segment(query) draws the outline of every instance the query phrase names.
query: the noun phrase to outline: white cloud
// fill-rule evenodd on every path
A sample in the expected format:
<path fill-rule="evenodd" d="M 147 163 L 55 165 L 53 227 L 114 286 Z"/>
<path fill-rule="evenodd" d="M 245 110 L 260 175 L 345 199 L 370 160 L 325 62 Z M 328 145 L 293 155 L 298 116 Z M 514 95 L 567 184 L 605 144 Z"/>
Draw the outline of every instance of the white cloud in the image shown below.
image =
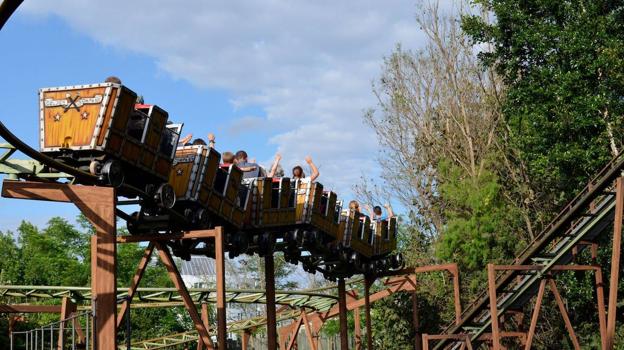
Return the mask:
<path fill-rule="evenodd" d="M 262 107 L 266 112 L 266 120 L 269 125 L 280 125 L 279 131 L 270 138 L 269 142 L 276 145 L 286 161 L 285 168 L 303 161 L 305 154 L 312 154 L 322 169 L 321 183 L 336 185 L 341 193 L 347 193 L 363 172 L 371 173 L 376 146 L 375 135 L 362 124 L 361 117 L 364 109 L 376 105 L 370 88 L 371 81 L 379 75 L 383 55 L 389 54 L 396 43 L 401 42 L 405 48 L 417 47 L 423 38 L 414 19 L 416 7 L 412 0 L 318 1 L 279 1 L 275 0 L 215 1 L 191 0 L 187 1 L 141 0 L 130 1 L 32 0 L 23 5 L 28 13 L 38 15 L 54 14 L 63 18 L 73 27 L 106 45 L 151 56 L 155 59 L 159 67 L 176 78 L 187 80 L 198 86 L 225 89 L 233 96 L 232 104 L 236 107 L 252 105 Z M 257 124 L 262 118 L 253 117 L 234 122 L 234 126 Z"/>

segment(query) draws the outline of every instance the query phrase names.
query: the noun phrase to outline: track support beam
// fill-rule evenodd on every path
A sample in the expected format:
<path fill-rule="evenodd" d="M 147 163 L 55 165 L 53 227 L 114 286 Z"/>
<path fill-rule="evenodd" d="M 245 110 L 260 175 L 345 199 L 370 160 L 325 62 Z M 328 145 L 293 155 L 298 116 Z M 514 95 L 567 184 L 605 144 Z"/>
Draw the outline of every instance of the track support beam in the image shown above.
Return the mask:
<path fill-rule="evenodd" d="M 277 350 L 277 335 L 276 324 L 275 291 L 274 259 L 273 255 L 269 253 L 265 255 L 265 267 L 266 301 L 267 332 L 268 348 L 270 350 Z"/>
<path fill-rule="evenodd" d="M 340 335 L 340 350 L 348 350 L 348 336 L 347 313 L 347 307 L 346 296 L 345 283 L 344 278 L 338 278 L 338 293 L 339 313 Z"/>
<path fill-rule="evenodd" d="M 94 343 L 96 350 L 117 350 L 116 323 L 116 222 L 115 208 L 117 199 L 115 189 L 108 187 L 70 185 L 67 184 L 4 180 L 2 190 L 2 196 L 8 198 L 74 203 L 94 226 L 96 232 L 91 241 L 92 308 L 94 316 Z"/>
<path fill-rule="evenodd" d="M 606 350 L 612 350 L 614 347 L 616 323 L 617 301 L 619 278 L 620 262 L 621 242 L 624 207 L 624 177 L 619 177 L 616 181 L 616 198 L 615 217 L 613 238 L 612 247 L 611 269 L 610 280 L 608 306 L 607 316 L 606 343 Z"/>

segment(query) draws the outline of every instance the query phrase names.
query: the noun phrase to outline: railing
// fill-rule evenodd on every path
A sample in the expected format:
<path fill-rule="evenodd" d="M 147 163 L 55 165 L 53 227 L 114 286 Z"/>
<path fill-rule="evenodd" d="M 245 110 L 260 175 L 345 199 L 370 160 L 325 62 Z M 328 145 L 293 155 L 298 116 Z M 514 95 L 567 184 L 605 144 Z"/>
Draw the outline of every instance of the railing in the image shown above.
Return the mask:
<path fill-rule="evenodd" d="M 93 320 L 90 312 L 82 312 L 84 313 L 75 314 L 66 319 L 27 331 L 15 331 L 10 333 L 10 350 L 55 350 L 59 349 L 66 350 L 90 350 L 94 348 L 91 340 L 90 333 L 93 327 Z"/>

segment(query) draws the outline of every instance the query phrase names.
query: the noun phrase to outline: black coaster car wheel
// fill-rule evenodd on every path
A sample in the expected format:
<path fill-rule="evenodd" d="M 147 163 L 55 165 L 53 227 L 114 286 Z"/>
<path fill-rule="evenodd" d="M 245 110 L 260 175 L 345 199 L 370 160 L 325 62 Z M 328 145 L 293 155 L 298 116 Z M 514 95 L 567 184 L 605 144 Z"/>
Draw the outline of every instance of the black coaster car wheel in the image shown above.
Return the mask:
<path fill-rule="evenodd" d="M 176 199 L 175 191 L 171 185 L 167 183 L 162 183 L 159 187 L 155 195 L 155 199 L 159 206 L 163 208 L 170 209 L 175 205 Z"/>
<path fill-rule="evenodd" d="M 404 260 L 402 253 L 398 253 L 400 254 L 393 255 L 391 258 L 391 268 L 395 270 L 397 270 L 403 268 L 405 263 Z"/>
<path fill-rule="evenodd" d="M 89 172 L 93 175 L 99 176 L 101 174 L 102 170 L 102 164 L 100 161 L 96 160 L 92 160 L 89 165 Z"/>
<path fill-rule="evenodd" d="M 104 181 L 110 185 L 114 187 L 120 187 L 123 183 L 125 178 L 122 165 L 119 161 L 113 160 L 107 160 L 102 167 L 100 178 Z"/>
<path fill-rule="evenodd" d="M 139 212 L 135 212 L 130 215 L 133 219 L 134 220 L 128 220 L 126 224 L 127 229 L 128 231 L 131 235 L 135 235 L 141 233 L 138 228 Z"/>

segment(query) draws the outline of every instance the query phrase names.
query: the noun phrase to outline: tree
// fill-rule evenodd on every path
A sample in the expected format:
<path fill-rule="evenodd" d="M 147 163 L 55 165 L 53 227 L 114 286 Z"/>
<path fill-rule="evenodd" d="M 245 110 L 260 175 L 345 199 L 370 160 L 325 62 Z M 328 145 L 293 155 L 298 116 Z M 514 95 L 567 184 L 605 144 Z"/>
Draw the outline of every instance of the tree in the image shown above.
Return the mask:
<path fill-rule="evenodd" d="M 23 274 L 20 264 L 14 263 L 21 259 L 20 249 L 17 245 L 12 232 L 10 231 L 4 233 L 0 232 L 0 283 L 5 284 L 17 284 Z"/>
<path fill-rule="evenodd" d="M 378 100 L 378 108 L 367 113 L 364 119 L 376 133 L 382 147 L 379 163 L 382 169 L 382 185 L 366 179 L 358 189 L 362 197 L 393 196 L 412 212 L 401 223 L 400 247 L 411 264 L 418 265 L 449 261 L 458 262 L 466 287 L 462 296 L 469 299 L 482 290 L 485 264 L 489 262 L 509 260 L 531 237 L 533 231 L 525 199 L 526 177 L 508 149 L 506 141 L 507 129 L 500 107 L 505 95 L 501 80 L 494 70 L 483 66 L 478 59 L 473 43 L 462 32 L 458 19 L 461 14 L 474 9 L 461 6 L 448 13 L 439 9 L 437 0 L 423 4 L 416 18 L 427 40 L 420 50 L 406 51 L 400 46 L 384 61 L 383 72 L 373 87 Z M 396 349 L 412 345 L 411 312 L 404 311 L 411 298 L 398 296 L 375 307 L 383 329 L 376 330 L 376 341 L 383 348 Z M 419 276 L 419 284 L 431 290 L 418 301 L 438 316 L 427 321 L 428 331 L 435 333 L 454 317 L 448 298 L 449 282 L 436 274 Z M 502 182 L 512 182 L 515 186 L 503 186 Z M 388 332 L 396 328 L 406 329 L 399 332 Z"/>
<path fill-rule="evenodd" d="M 374 92 L 378 98 L 379 111 L 371 110 L 364 119 L 375 131 L 383 149 L 379 162 L 385 171 L 381 175 L 392 191 L 404 205 L 414 209 L 417 216 L 426 220 L 425 226 L 432 235 L 440 234 L 445 224 L 444 213 L 445 205 L 440 197 L 439 186 L 444 180 L 437 168 L 441 162 L 448 161 L 462 170 L 465 176 L 475 178 L 487 170 L 497 149 L 496 139 L 500 118 L 498 107 L 501 92 L 499 79 L 490 71 L 483 71 L 467 38 L 463 36 L 453 16 L 441 14 L 435 2 L 423 5 L 417 21 L 426 35 L 426 43 L 423 48 L 414 52 L 403 50 L 400 45 L 385 61 L 383 73 L 378 82 L 374 84 Z"/>
<path fill-rule="evenodd" d="M 624 51 L 624 1 L 552 1 L 476 0 L 484 9 L 484 15 L 466 15 L 463 19 L 463 28 L 473 41 L 484 49 L 479 55 L 484 64 L 496 70 L 503 77 L 507 87 L 507 95 L 502 110 L 509 127 L 509 140 L 518 151 L 518 156 L 526 165 L 537 210 L 532 217 L 542 222 L 579 191 L 593 174 L 621 150 L 624 133 L 624 65 L 621 61 Z"/>
<path fill-rule="evenodd" d="M 85 285 L 89 282 L 90 268 L 83 263 L 89 255 L 89 235 L 76 229 L 64 219 L 56 217 L 51 219 L 44 230 L 40 230 L 32 224 L 24 222 L 18 228 L 23 267 L 23 279 L 21 283 L 32 285 Z"/>

